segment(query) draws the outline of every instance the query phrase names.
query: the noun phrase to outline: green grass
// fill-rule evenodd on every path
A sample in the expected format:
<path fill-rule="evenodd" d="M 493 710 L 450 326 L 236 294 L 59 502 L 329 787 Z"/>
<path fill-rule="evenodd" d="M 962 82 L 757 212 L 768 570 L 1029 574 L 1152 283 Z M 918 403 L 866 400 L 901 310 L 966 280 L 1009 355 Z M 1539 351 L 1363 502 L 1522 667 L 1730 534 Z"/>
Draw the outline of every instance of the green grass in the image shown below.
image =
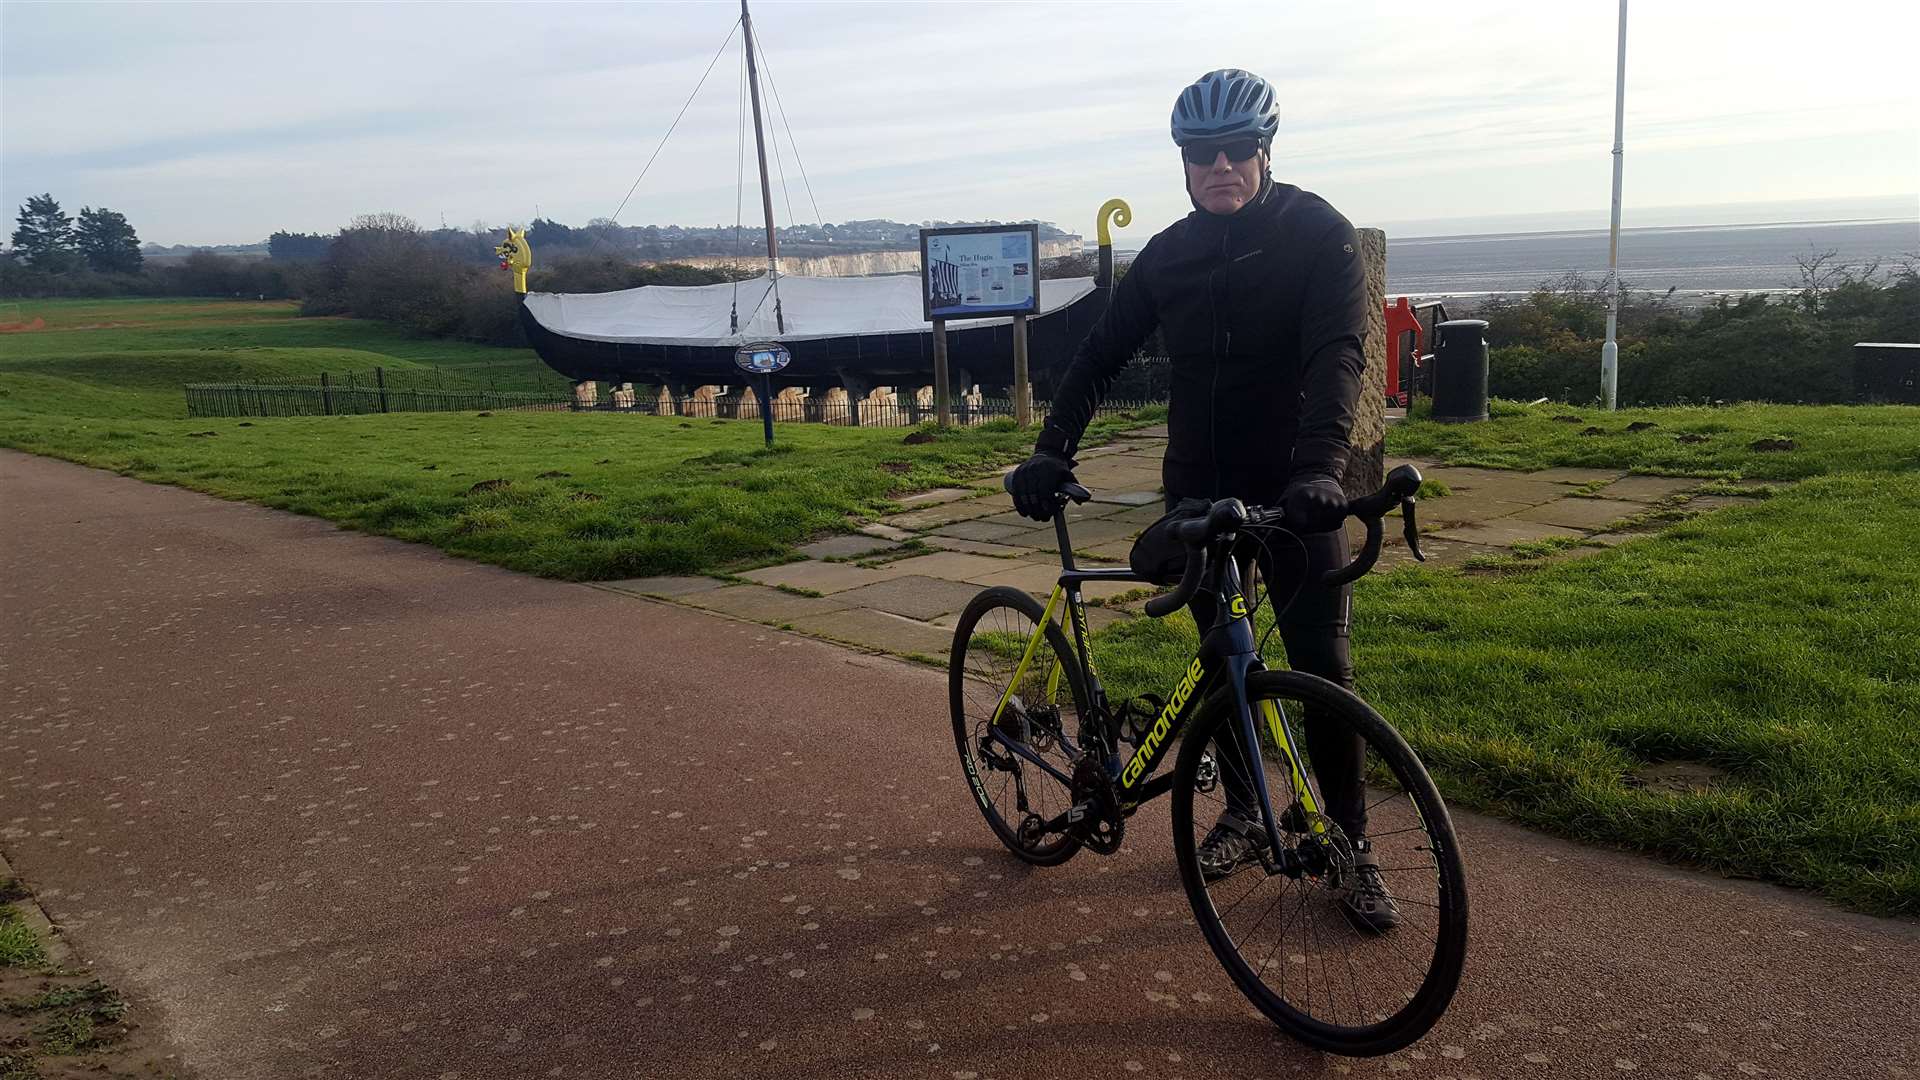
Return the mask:
<path fill-rule="evenodd" d="M 1547 560 L 1565 545 L 1537 544 L 1501 561 L 1496 574 L 1409 567 L 1367 577 L 1357 584 L 1353 649 L 1360 692 L 1408 737 L 1455 804 L 1487 809 L 1560 834 L 1665 855 L 1727 872 L 1810 888 L 1865 911 L 1920 915 L 1920 587 L 1920 409 L 1739 406 L 1720 410 L 1658 410 L 1588 418 L 1611 428 L 1648 418 L 1666 432 L 1712 428 L 1716 437 L 1704 444 L 1649 444 L 1650 434 L 1581 437 L 1546 410 L 1510 409 L 1487 425 L 1411 423 L 1391 429 L 1389 452 L 1484 466 L 1575 465 L 1803 480 L 1794 486 L 1764 488 L 1765 501 L 1682 520 L 1649 537 L 1573 559 Z M 1121 623 L 1097 636 L 1097 663 L 1117 695 L 1168 687 L 1197 644 L 1189 619 Z M 1661 761 L 1700 761 L 1725 771 L 1724 781 L 1704 791 L 1668 791 L 1639 784 L 1632 770 Z M 1792 452 L 1748 452 L 1747 442 L 1783 432 L 1799 444 Z"/>
<path fill-rule="evenodd" d="M 1916 438 L 1916 410 L 1909 406 L 1783 406 L 1748 404 L 1718 407 L 1621 410 L 1617 414 L 1552 405 L 1535 407 L 1495 402 L 1493 422 L 1474 424 L 1401 423 L 1388 428 L 1388 454 L 1441 460 L 1452 465 L 1535 470 L 1553 466 L 1629 468 L 1637 472 L 1691 476 L 1793 480 L 1835 472 L 1912 472 L 1920 469 L 1920 438 Z M 1792 439 L 1798 448 L 1783 452 L 1751 449 L 1756 441 L 1780 437 Z M 1637 421 L 1657 426 L 1634 434 L 1625 429 Z M 1555 415 L 1579 415 L 1580 423 L 1556 422 Z M 1680 442 L 1678 435 L 1704 435 L 1705 442 Z M 1582 435 L 1586 427 L 1601 427 L 1605 435 Z"/>
<path fill-rule="evenodd" d="M 20 912 L 11 902 L 16 896 L 15 882 L 9 879 L 0 883 L 0 967 L 33 967 L 46 963 L 46 955 L 43 943 L 26 923 Z"/>
<path fill-rule="evenodd" d="M 384 368 L 390 386 L 565 390 L 566 383 L 529 351 L 410 336 L 377 323 L 343 318 L 300 318 L 292 301 L 116 300 L 110 301 L 25 301 L 20 304 L 25 317 L 44 319 L 44 330 L 0 333 L 0 423 L 14 423 L 19 416 L 185 417 L 183 385 L 194 382 L 316 383 L 323 372 L 342 382 L 350 377 L 370 384 L 375 367 Z"/>
<path fill-rule="evenodd" d="M 288 380 L 374 366 L 455 380 L 513 365 L 537 364 L 530 352 L 412 339 L 375 324 L 343 319 L 296 319 L 289 304 L 139 302 L 29 304 L 48 330 L 0 335 L 0 444 L 330 520 L 352 528 L 434 545 L 453 554 L 557 578 L 592 580 L 706 571 L 781 560 L 813 535 L 847 530 L 850 519 L 883 514 L 897 494 L 966 480 L 1025 455 L 1033 436 L 1003 422 L 943 432 L 923 444 L 905 445 L 905 429 L 848 429 L 809 424 L 779 424 L 775 450 L 764 450 L 760 425 L 627 415 L 528 413 L 407 414 L 255 420 L 185 419 L 181 383 L 204 380 Z"/>

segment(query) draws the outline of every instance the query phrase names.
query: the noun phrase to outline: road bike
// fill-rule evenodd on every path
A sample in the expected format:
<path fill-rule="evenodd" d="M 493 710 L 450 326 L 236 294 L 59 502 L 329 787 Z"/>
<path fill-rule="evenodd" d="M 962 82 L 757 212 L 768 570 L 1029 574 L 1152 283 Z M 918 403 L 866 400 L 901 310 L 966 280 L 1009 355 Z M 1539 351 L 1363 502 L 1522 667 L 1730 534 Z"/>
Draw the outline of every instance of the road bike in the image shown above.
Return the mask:
<path fill-rule="evenodd" d="M 1226 499 L 1166 528 L 1187 551 L 1179 584 L 1144 604 L 1146 615 L 1161 618 L 1210 593 L 1215 616 L 1168 694 L 1111 703 L 1095 666 L 1082 591 L 1090 583 L 1145 582 L 1130 569 L 1076 568 L 1069 532 L 1070 508 L 1093 498 L 1084 486 L 1066 484 L 1053 518 L 1063 569 L 1045 605 L 1016 587 L 991 587 L 972 599 L 956 625 L 949 675 L 954 736 L 971 793 L 997 837 L 1018 857 L 1040 867 L 1063 863 L 1083 847 L 1108 855 L 1120 849 L 1128 820 L 1145 803 L 1169 793 L 1178 874 L 1207 942 L 1238 988 L 1272 1023 L 1315 1048 L 1357 1057 L 1393 1052 L 1422 1037 L 1445 1011 L 1459 983 L 1467 944 L 1467 895 L 1461 854 L 1446 807 L 1421 762 L 1392 726 L 1353 692 L 1312 674 L 1266 668 L 1256 627 L 1262 605 L 1282 610 L 1271 581 L 1249 602 L 1243 586 L 1255 549 L 1265 549 L 1268 567 L 1299 547 L 1296 581 L 1306 581 L 1306 554 L 1279 511 Z M 1366 525 L 1366 542 L 1348 565 L 1320 578 L 1330 587 L 1348 583 L 1371 571 L 1381 551 L 1384 517 L 1399 506 L 1412 555 L 1420 558 L 1413 496 L 1422 479 L 1413 466 L 1400 466 L 1377 493 L 1350 501 L 1348 514 Z M 1195 852 L 1231 799 L 1256 850 L 1210 881 Z M 1382 933 L 1342 914 L 1365 860 L 1394 898 L 1400 924 Z M 1356 732 L 1364 748 L 1360 785 L 1345 783 L 1342 810 L 1328 805 L 1322 776 L 1336 766 L 1352 777 L 1351 740 L 1332 735 Z M 1155 772 L 1184 731 L 1172 771 Z"/>

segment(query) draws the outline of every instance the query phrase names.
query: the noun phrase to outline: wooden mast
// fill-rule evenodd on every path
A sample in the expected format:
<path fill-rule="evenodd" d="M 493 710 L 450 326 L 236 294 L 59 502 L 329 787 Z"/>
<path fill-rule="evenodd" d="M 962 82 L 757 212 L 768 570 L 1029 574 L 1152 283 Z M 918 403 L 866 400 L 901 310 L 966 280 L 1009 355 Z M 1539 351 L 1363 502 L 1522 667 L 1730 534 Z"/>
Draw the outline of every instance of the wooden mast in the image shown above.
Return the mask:
<path fill-rule="evenodd" d="M 777 245 L 764 141 L 761 102 L 758 86 L 756 52 L 747 0 L 741 0 L 741 16 L 744 33 L 749 86 L 751 99 L 765 224 L 770 282 L 774 286 L 776 326 L 784 334 L 784 322 L 777 292 Z"/>

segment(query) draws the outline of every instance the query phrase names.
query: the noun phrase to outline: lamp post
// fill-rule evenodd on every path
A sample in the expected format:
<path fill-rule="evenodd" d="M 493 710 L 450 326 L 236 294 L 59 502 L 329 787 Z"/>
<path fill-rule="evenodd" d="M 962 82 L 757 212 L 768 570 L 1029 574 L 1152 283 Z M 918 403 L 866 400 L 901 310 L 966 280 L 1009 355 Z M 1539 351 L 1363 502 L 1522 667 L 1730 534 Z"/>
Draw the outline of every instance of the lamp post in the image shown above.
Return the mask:
<path fill-rule="evenodd" d="M 1618 31 L 1615 129 L 1612 150 L 1612 187 L 1608 274 L 1609 306 L 1602 360 L 1602 386 L 1605 408 L 1610 411 L 1617 409 L 1618 347 L 1616 336 L 1620 289 L 1617 268 L 1617 256 L 1620 226 L 1623 161 L 1623 125 L 1627 0 L 1620 0 Z"/>

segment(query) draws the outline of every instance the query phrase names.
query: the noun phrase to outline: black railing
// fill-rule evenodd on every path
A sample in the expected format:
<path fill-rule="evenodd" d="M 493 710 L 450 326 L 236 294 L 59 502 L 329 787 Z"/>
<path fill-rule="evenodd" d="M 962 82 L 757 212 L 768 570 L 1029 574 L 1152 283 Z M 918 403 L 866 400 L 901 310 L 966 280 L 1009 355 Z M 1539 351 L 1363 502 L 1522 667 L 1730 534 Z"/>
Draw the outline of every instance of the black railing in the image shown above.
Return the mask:
<path fill-rule="evenodd" d="M 189 417 L 283 417 L 349 415 L 396 412 L 523 411 L 602 411 L 693 418 L 759 420 L 762 408 L 754 395 L 737 386 L 724 393 L 673 398 L 649 386 L 598 384 L 590 400 L 578 397 L 576 389 L 563 386 L 527 390 L 392 386 L 378 369 L 370 386 L 348 373 L 340 383 L 323 374 L 317 384 L 194 384 L 184 387 Z M 934 420 L 935 411 L 926 388 L 855 400 L 839 389 L 780 390 L 769 408 L 775 421 L 823 423 L 847 426 L 906 427 Z M 1124 371 L 1094 414 L 1106 417 L 1166 404 L 1171 364 L 1166 357 L 1142 356 Z M 972 425 L 1015 415 L 1011 399 L 956 393 L 949 407 L 953 423 Z M 1045 416 L 1050 386 L 1035 387 L 1034 419 Z"/>
<path fill-rule="evenodd" d="M 326 385 L 195 384 L 184 387 L 189 417 L 285 417 L 370 414 L 392 412 L 450 412 L 501 409 L 569 409 L 573 399 L 567 393 L 478 390 L 448 390 Z"/>

